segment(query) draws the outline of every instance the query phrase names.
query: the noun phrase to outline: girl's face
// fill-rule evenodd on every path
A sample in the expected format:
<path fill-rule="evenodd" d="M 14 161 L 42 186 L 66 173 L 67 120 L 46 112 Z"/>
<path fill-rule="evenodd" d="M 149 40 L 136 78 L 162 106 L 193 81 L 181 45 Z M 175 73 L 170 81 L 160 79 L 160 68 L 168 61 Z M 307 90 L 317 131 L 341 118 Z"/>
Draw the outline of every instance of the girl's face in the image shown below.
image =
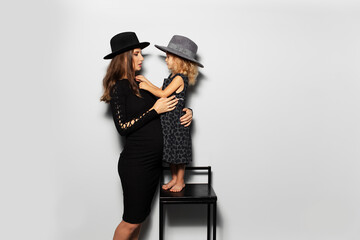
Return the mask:
<path fill-rule="evenodd" d="M 168 69 L 170 70 L 174 70 L 174 66 L 175 62 L 174 61 L 174 57 L 171 55 L 167 53 L 166 54 L 166 58 L 165 60 L 167 64 Z"/>
<path fill-rule="evenodd" d="M 140 71 L 142 66 L 142 63 L 144 59 L 141 53 L 141 49 L 139 48 L 133 50 L 133 57 L 132 55 L 133 63 L 133 67 L 135 71 Z"/>

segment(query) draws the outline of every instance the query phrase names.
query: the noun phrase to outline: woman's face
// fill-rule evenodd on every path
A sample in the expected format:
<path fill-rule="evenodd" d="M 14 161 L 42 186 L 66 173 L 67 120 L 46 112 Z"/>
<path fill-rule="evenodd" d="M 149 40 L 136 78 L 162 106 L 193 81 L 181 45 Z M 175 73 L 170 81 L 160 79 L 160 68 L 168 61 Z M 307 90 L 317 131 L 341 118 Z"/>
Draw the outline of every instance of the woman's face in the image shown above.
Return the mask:
<path fill-rule="evenodd" d="M 169 70 L 173 70 L 174 63 L 174 59 L 173 56 L 167 53 L 166 54 L 166 58 L 165 60 L 167 64 L 167 66 Z"/>
<path fill-rule="evenodd" d="M 142 64 L 142 63 L 144 59 L 141 53 L 141 49 L 139 48 L 133 50 L 133 57 L 132 55 L 133 63 L 133 67 L 135 71 L 137 71 L 141 70 Z"/>

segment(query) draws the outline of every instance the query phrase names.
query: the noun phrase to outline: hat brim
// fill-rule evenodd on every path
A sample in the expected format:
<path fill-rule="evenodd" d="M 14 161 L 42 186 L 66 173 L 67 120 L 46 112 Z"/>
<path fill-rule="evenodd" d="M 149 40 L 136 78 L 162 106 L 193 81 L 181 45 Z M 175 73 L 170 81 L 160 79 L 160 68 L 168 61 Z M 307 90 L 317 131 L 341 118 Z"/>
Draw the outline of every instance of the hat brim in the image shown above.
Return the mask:
<path fill-rule="evenodd" d="M 115 57 L 115 56 L 130 50 L 138 48 L 143 49 L 150 45 L 150 43 L 148 42 L 143 42 L 133 45 L 131 45 L 117 51 L 111 53 L 105 56 L 104 59 L 111 59 Z"/>
<path fill-rule="evenodd" d="M 204 67 L 200 62 L 195 59 L 191 58 L 180 52 L 170 48 L 163 46 L 155 45 L 155 47 L 164 52 L 168 52 L 185 59 L 195 63 L 200 67 L 202 68 Z"/>

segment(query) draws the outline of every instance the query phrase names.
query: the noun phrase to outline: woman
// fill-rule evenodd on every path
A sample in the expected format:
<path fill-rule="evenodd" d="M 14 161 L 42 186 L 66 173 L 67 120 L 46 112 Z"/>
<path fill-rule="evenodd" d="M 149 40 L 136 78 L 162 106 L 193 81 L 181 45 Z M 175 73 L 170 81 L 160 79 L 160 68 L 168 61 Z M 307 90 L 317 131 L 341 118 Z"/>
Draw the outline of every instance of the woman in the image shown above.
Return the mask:
<path fill-rule="evenodd" d="M 138 84 L 135 79 L 135 72 L 141 70 L 143 59 L 141 50 L 149 45 L 148 41 L 140 43 L 135 33 L 131 32 L 126 32 L 115 35 L 110 41 L 112 52 L 103 58 L 106 59 L 112 59 L 110 63 L 103 81 L 104 93 L 100 100 L 110 103 L 111 109 L 116 127 L 121 136 L 125 136 L 125 144 L 119 160 L 118 168 L 123 190 L 124 208 L 123 219 L 116 229 L 113 240 L 138 239 L 140 231 L 141 224 L 150 213 L 151 203 L 158 184 L 161 171 L 161 167 L 163 148 L 163 137 L 159 115 L 166 112 L 173 110 L 178 100 L 173 97 L 156 99 L 151 93 L 140 89 Z M 185 109 L 186 113 L 180 120 L 184 126 L 189 126 L 193 117 L 190 109 Z"/>

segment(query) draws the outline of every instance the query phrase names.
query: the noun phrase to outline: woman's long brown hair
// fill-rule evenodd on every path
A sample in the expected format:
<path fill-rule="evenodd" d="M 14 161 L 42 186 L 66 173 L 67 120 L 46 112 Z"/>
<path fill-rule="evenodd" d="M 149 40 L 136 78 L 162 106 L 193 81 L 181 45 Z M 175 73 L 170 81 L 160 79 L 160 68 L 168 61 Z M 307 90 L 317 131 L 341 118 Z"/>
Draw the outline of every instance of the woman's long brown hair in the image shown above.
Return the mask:
<path fill-rule="evenodd" d="M 125 52 L 114 57 L 111 61 L 107 69 L 107 73 L 103 79 L 103 84 L 104 92 L 100 100 L 105 102 L 109 103 L 111 99 L 110 93 L 117 81 L 125 78 L 129 81 L 131 89 L 132 89 L 133 93 L 141 98 L 138 86 L 135 81 L 135 71 L 134 71 L 132 55 L 133 55 L 133 50 L 129 51 Z"/>

